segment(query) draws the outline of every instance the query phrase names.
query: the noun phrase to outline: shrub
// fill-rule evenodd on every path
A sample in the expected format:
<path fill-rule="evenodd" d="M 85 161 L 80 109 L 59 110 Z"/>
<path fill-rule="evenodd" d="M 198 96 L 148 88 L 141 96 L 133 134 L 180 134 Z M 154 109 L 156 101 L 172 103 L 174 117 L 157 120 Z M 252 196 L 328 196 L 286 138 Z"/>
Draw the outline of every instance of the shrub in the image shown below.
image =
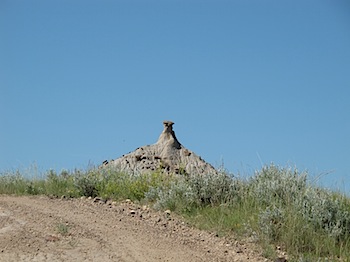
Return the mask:
<path fill-rule="evenodd" d="M 241 192 L 241 183 L 239 183 L 231 177 L 224 173 L 220 173 L 215 175 L 210 174 L 204 175 L 193 175 L 180 176 L 172 180 L 171 183 L 165 186 L 152 187 L 145 195 L 147 200 L 155 203 L 155 208 L 185 211 L 189 211 L 193 208 L 203 207 L 209 205 L 213 206 L 232 201 L 239 196 L 239 192 Z"/>
<path fill-rule="evenodd" d="M 266 206 L 273 204 L 282 205 L 286 205 L 291 203 L 298 199 L 300 195 L 306 190 L 307 186 L 307 172 L 299 173 L 297 169 L 285 168 L 280 168 L 272 164 L 270 166 L 266 166 L 262 168 L 262 170 L 258 172 L 253 176 L 249 182 L 250 187 L 249 192 L 253 197 L 263 205 Z"/>
<path fill-rule="evenodd" d="M 328 190 L 314 187 L 307 183 L 307 173 L 299 173 L 297 170 L 280 168 L 273 165 L 265 167 L 253 177 L 249 181 L 249 194 L 254 200 L 260 208 L 258 223 L 260 233 L 263 238 L 268 240 L 273 243 L 278 244 L 282 243 L 293 253 L 303 253 L 314 254 L 320 257 L 326 257 L 333 253 L 340 257 L 344 251 L 348 255 L 345 250 L 350 248 L 350 206 L 348 198 L 332 192 Z"/>
<path fill-rule="evenodd" d="M 192 175 L 187 177 L 186 182 L 194 195 L 195 201 L 198 205 L 208 205 L 206 204 L 216 205 L 227 202 L 233 199 L 236 194 L 236 189 L 237 189 L 235 181 L 231 177 L 224 173 L 220 173 L 216 174 Z"/>
<path fill-rule="evenodd" d="M 19 171 L 14 172 L 16 173 L 5 172 L 0 175 L 0 193 L 5 194 L 16 194 L 20 195 L 25 194 L 27 193 L 28 181 L 25 179 L 23 177 L 19 172 Z"/>
<path fill-rule="evenodd" d="M 145 193 L 149 191 L 151 187 L 160 187 L 161 185 L 169 183 L 171 176 L 167 176 L 164 174 L 158 172 L 151 174 L 134 174 L 122 172 L 114 168 L 107 169 L 96 169 L 88 171 L 86 174 L 82 173 L 75 176 L 75 184 L 81 194 L 94 197 L 99 195 L 106 198 L 121 199 L 125 199 L 127 198 L 140 201 L 145 198 Z"/>
<path fill-rule="evenodd" d="M 325 231 L 329 236 L 337 239 L 342 238 L 346 238 L 350 236 L 350 215 L 349 204 L 345 197 L 324 189 L 312 188 L 310 187 L 300 198 L 298 207 L 303 217 L 307 219 L 309 223 L 313 225 L 315 229 L 321 229 Z"/>
<path fill-rule="evenodd" d="M 80 171 L 76 171 L 74 175 L 74 185 L 79 194 L 80 195 L 88 197 L 95 197 L 99 195 L 98 186 L 102 179 L 100 175 L 97 170 L 90 170 L 86 172 L 88 173 L 84 173 Z"/>
<path fill-rule="evenodd" d="M 75 197 L 79 194 L 76 189 L 74 185 L 74 178 L 69 172 L 64 170 L 59 174 L 58 174 L 53 170 L 49 170 L 47 174 L 46 173 L 46 178 L 44 188 L 45 188 L 43 194 L 44 192 L 47 196 L 48 195 L 59 197 L 64 195 L 68 197 Z"/>
<path fill-rule="evenodd" d="M 195 196 L 192 190 L 189 186 L 184 179 L 176 179 L 169 184 L 165 186 L 151 187 L 145 194 L 146 199 L 151 202 L 155 202 L 154 207 L 157 209 L 169 209 L 173 211 L 177 210 L 181 212 L 189 209 L 193 206 L 196 201 Z"/>
<path fill-rule="evenodd" d="M 268 207 L 263 211 L 260 213 L 259 218 L 259 224 L 260 228 L 263 233 L 269 240 L 276 241 L 280 240 L 281 233 L 284 222 L 284 210 L 275 206 L 271 207 Z"/>

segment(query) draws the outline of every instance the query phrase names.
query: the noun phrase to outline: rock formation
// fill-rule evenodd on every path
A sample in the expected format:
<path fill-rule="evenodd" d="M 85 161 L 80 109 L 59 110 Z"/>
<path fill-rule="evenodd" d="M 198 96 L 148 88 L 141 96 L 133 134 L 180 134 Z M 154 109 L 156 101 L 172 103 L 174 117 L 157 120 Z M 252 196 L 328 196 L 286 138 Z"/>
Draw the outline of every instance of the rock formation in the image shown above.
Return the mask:
<path fill-rule="evenodd" d="M 213 174 L 217 173 L 214 167 L 209 164 L 193 152 L 185 148 L 177 139 L 173 130 L 173 122 L 169 121 L 163 121 L 164 129 L 156 143 L 152 145 L 148 145 L 137 148 L 136 150 L 114 160 L 109 161 L 104 161 L 101 167 L 115 167 L 122 171 L 136 173 L 144 173 L 158 171 L 169 173 L 182 174 Z"/>

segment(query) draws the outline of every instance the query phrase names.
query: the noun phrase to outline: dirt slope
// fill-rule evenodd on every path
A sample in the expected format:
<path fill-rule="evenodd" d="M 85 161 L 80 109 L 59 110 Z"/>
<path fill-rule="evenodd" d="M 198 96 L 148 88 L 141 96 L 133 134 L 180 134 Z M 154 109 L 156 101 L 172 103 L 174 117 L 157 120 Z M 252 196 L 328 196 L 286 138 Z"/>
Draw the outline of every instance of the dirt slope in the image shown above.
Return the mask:
<path fill-rule="evenodd" d="M 119 204 L 97 200 L 79 199 L 51 199 L 47 197 L 26 197 L 0 196 L 0 261 L 122 261 L 129 262 L 159 261 L 267 261 L 245 244 L 217 237 L 214 235 L 191 228 L 174 215 L 168 212 L 156 212 L 145 206 L 137 206 L 128 201 Z"/>

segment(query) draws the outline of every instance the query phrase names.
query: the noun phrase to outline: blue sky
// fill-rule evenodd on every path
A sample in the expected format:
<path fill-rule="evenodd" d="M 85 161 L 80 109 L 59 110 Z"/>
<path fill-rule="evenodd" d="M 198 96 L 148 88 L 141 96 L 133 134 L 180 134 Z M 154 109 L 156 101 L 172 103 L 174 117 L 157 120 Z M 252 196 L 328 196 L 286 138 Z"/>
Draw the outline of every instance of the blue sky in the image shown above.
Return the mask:
<path fill-rule="evenodd" d="M 28 167 L 35 163 L 41 170 L 86 168 L 89 162 L 97 165 L 106 159 L 116 158 L 143 145 L 155 143 L 162 130 L 162 120 L 175 121 L 174 129 L 180 142 L 215 166 L 223 163 L 230 172 L 250 175 L 264 164 L 274 163 L 281 166 L 295 166 L 300 170 L 308 170 L 313 177 L 328 173 L 321 181 L 324 186 L 350 191 L 350 1 L 268 1 L 193 1 L 189 0 L 143 1 L 93 1 L 1 0 L 0 8 L 0 171 Z"/>

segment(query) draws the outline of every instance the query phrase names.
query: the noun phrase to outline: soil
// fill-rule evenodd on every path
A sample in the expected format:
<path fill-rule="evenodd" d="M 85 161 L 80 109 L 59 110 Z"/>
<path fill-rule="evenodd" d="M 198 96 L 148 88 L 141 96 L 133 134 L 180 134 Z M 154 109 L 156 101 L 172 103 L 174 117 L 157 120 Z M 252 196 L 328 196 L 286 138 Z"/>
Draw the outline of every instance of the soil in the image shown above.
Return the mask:
<path fill-rule="evenodd" d="M 232 238 L 223 238 L 211 233 L 198 230 L 188 225 L 179 217 L 169 211 L 162 212 L 151 209 L 147 206 L 136 205 L 129 200 L 119 203 L 97 199 L 56 199 L 43 196 L 30 197 L 26 196 L 2 196 L 0 198 L 0 261 L 104 261 L 138 262 L 166 261 L 170 262 L 177 261 L 266 261 L 253 243 L 239 241 Z"/>

